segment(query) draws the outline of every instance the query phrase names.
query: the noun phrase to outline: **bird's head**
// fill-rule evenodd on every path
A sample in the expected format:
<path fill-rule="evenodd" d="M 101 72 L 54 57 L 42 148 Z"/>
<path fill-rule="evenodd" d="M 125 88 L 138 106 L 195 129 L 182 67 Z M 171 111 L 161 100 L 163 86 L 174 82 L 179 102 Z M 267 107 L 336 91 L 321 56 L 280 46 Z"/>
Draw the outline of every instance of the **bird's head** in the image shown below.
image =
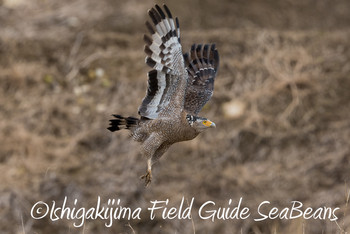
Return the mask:
<path fill-rule="evenodd" d="M 201 132 L 209 128 L 214 128 L 216 127 L 215 123 L 206 118 L 189 115 L 188 114 L 186 118 L 190 125 L 192 127 L 198 131 L 199 132 Z"/>

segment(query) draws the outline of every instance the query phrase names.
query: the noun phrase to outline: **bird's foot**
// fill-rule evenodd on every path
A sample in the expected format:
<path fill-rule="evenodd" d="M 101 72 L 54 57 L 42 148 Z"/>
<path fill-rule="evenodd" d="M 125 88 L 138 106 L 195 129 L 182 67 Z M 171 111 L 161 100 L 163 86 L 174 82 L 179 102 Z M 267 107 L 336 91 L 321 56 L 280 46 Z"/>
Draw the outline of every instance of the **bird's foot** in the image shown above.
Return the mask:
<path fill-rule="evenodd" d="M 145 187 L 146 187 L 150 184 L 152 179 L 152 175 L 151 170 L 148 170 L 146 174 L 141 176 L 140 178 L 141 180 L 145 179 Z"/>

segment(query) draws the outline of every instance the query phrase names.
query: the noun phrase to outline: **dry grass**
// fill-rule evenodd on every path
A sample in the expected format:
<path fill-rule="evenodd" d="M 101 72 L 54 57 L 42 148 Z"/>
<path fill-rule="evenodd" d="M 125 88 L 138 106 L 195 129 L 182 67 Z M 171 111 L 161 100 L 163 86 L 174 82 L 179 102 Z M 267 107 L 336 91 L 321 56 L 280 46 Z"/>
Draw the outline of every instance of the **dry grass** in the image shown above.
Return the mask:
<path fill-rule="evenodd" d="M 137 177 L 144 173 L 147 164 L 140 156 L 135 142 L 131 142 L 126 131 L 111 135 L 106 129 L 111 112 L 136 116 L 138 106 L 145 93 L 147 68 L 144 64 L 142 33 L 147 8 L 152 7 L 153 1 L 135 2 L 78 0 L 53 2 L 37 0 L 30 3 L 4 1 L 0 7 L 0 83 L 0 182 L 0 228 L 3 233 L 254 233 L 350 233 L 349 209 L 350 149 L 350 80 L 349 1 L 323 1 L 316 4 L 312 1 L 283 1 L 285 3 L 252 1 L 249 6 L 243 1 L 224 1 L 220 5 L 206 0 L 193 12 L 189 7 L 195 7 L 198 1 L 190 1 L 188 9 L 183 9 L 179 1 L 167 3 L 176 15 L 180 16 L 184 49 L 194 42 L 216 42 L 220 52 L 221 64 L 213 98 L 201 114 L 211 119 L 219 126 L 213 131 L 209 131 L 192 141 L 174 145 L 155 168 L 155 177 L 150 188 L 145 189 Z M 195 214 L 191 220 L 165 221 L 158 217 L 150 222 L 146 211 L 140 220 L 114 222 L 113 228 L 106 228 L 103 222 L 86 222 L 83 228 L 74 228 L 71 221 L 33 220 L 30 216 L 31 205 L 40 200 L 62 202 L 65 196 L 71 199 L 77 198 L 87 207 L 95 204 L 98 195 L 103 199 L 120 198 L 124 206 L 148 208 L 150 200 L 170 198 L 170 204 L 178 204 L 183 196 L 189 200 L 195 196 L 193 215 L 198 211 L 199 205 L 211 199 L 223 206 L 231 197 L 235 202 L 242 196 L 246 205 L 253 208 L 266 199 L 280 208 L 288 206 L 290 201 L 296 200 L 315 208 L 325 206 L 340 207 L 338 222 L 307 220 L 272 220 L 261 222 L 242 220 L 212 222 L 199 219 Z"/>

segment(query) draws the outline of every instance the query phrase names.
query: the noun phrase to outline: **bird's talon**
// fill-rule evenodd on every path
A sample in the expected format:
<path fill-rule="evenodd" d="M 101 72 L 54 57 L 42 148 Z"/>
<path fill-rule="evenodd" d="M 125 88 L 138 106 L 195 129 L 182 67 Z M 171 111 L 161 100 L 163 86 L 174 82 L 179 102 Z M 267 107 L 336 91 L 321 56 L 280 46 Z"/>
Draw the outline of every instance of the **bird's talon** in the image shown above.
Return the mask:
<path fill-rule="evenodd" d="M 152 177 L 151 173 L 149 172 L 145 173 L 147 174 L 141 176 L 140 178 L 141 180 L 145 179 L 145 187 L 146 187 L 151 183 Z"/>

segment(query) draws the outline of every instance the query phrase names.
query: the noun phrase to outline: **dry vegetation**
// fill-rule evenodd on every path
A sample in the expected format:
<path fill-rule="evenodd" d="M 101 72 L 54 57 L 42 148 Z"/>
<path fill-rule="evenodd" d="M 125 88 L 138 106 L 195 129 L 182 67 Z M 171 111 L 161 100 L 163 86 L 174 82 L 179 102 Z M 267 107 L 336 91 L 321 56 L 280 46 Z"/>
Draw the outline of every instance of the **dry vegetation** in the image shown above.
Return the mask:
<path fill-rule="evenodd" d="M 127 131 L 112 134 L 106 130 L 111 112 L 136 116 L 138 106 L 146 90 L 146 73 L 148 69 L 144 63 L 142 35 L 145 31 L 143 24 L 146 18 L 146 10 L 153 5 L 153 1 L 74 0 L 70 1 L 35 0 L 31 1 L 3 0 L 0 4 L 0 194 L 0 233 L 235 233 L 350 233 L 349 186 L 350 174 L 350 4 L 348 0 L 296 1 L 220 1 L 166 1 L 175 15 L 179 16 L 182 29 L 183 49 L 188 48 L 194 42 L 216 42 L 220 52 L 221 62 L 213 98 L 201 114 L 215 121 L 218 127 L 203 134 L 194 140 L 173 146 L 155 167 L 155 179 L 147 190 L 138 178 L 146 168 L 146 164 L 139 154 L 136 143 L 130 141 Z M 106 228 L 101 221 L 88 221 L 83 228 L 74 228 L 71 220 L 35 220 L 30 217 L 31 205 L 40 200 L 61 203 L 65 196 L 71 199 L 78 198 L 82 206 L 94 206 L 98 195 L 105 201 L 109 198 L 120 198 L 124 206 L 148 208 L 150 200 L 170 199 L 172 204 L 178 204 L 183 196 L 189 200 L 195 196 L 193 214 L 204 201 L 212 200 L 224 206 L 231 197 L 235 202 L 242 196 L 245 205 L 253 208 L 266 199 L 282 209 L 296 199 L 313 208 L 325 206 L 340 207 L 338 222 L 298 219 L 255 222 L 251 219 L 210 222 L 193 215 L 193 220 L 163 220 L 159 217 L 150 222 L 147 211 L 140 220 L 116 221 L 111 228 Z"/>

